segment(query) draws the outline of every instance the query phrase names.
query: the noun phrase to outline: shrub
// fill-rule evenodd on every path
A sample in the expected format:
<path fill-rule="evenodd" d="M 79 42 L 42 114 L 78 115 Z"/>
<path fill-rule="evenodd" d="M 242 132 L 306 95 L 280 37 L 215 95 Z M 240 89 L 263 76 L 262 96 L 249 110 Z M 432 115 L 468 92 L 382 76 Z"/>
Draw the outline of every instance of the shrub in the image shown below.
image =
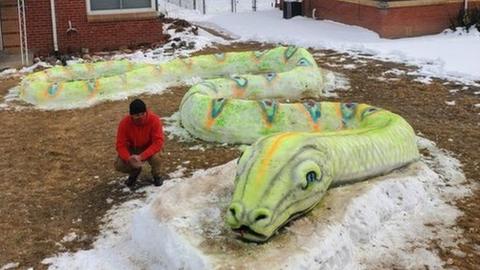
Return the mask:
<path fill-rule="evenodd" d="M 450 26 L 449 28 L 455 32 L 456 28 L 461 27 L 467 31 L 468 32 L 472 26 L 475 26 L 480 32 L 480 8 L 476 8 L 464 10 L 462 7 L 459 12 L 456 17 L 457 18 L 450 19 Z"/>

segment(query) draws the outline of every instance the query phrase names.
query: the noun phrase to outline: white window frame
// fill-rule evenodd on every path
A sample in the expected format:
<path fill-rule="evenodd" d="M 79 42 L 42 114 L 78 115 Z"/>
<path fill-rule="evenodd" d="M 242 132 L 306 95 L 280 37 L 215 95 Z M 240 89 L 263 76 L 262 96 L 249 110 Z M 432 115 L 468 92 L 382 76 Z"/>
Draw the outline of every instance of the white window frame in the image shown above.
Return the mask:
<path fill-rule="evenodd" d="M 86 0 L 87 14 L 88 15 L 100 15 L 119 14 L 136 13 L 149 12 L 156 11 L 156 6 L 155 8 L 156 0 L 150 0 L 151 4 L 150 8 L 143 8 L 123 9 L 102 10 L 95 11 L 97 10 L 91 10 L 91 6 L 90 1 L 92 0 Z"/>

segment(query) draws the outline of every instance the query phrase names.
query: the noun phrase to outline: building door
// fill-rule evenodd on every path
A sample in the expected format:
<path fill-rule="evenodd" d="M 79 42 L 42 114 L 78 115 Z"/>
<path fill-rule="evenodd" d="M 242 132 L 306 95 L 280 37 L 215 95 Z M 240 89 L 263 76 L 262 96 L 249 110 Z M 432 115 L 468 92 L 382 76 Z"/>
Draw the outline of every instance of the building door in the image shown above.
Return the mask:
<path fill-rule="evenodd" d="M 0 34 L 1 40 L 0 45 L 0 49 L 7 52 L 16 53 L 20 52 L 20 35 L 18 23 L 18 13 L 17 0 L 2 0 L 0 3 Z"/>

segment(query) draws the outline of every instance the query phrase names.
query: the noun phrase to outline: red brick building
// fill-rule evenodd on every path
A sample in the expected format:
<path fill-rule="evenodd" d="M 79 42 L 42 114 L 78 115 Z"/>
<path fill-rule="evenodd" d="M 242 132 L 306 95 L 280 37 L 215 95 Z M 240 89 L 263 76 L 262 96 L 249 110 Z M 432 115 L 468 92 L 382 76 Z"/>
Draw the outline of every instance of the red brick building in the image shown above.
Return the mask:
<path fill-rule="evenodd" d="M 61 52 L 77 51 L 83 48 L 87 48 L 91 51 L 113 49 L 123 46 L 130 46 L 161 41 L 163 37 L 162 32 L 162 21 L 158 18 L 156 0 L 0 0 L 0 50 L 11 52 L 19 52 L 23 49 L 34 55 L 44 55 L 49 54 L 57 50 Z"/>
<path fill-rule="evenodd" d="M 451 20 L 456 18 L 460 10 L 466 6 L 470 9 L 476 8 L 480 8 L 480 0 L 384 0 L 302 0 L 302 7 L 304 16 L 331 20 L 347 24 L 361 26 L 376 32 L 382 37 L 389 38 L 396 38 L 438 33 L 450 26 Z"/>

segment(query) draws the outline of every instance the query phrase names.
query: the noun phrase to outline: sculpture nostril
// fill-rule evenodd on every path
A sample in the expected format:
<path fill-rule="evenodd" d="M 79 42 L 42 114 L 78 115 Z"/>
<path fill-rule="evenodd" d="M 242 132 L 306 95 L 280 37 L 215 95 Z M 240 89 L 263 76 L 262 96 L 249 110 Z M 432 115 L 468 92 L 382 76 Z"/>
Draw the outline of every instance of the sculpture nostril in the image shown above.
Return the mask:
<path fill-rule="evenodd" d="M 259 214 L 261 215 L 258 215 L 255 219 L 256 222 L 262 220 L 262 219 L 266 219 L 267 217 L 267 215 L 263 214 Z"/>
<path fill-rule="evenodd" d="M 232 203 L 229 208 L 228 210 L 229 214 L 232 224 L 236 223 L 240 221 L 241 221 L 243 213 L 243 207 L 241 204 L 237 203 Z"/>
<path fill-rule="evenodd" d="M 256 209 L 251 212 L 250 219 L 252 222 L 253 223 L 267 223 L 270 221 L 271 217 L 271 211 L 265 208 L 259 208 L 257 209 Z"/>

